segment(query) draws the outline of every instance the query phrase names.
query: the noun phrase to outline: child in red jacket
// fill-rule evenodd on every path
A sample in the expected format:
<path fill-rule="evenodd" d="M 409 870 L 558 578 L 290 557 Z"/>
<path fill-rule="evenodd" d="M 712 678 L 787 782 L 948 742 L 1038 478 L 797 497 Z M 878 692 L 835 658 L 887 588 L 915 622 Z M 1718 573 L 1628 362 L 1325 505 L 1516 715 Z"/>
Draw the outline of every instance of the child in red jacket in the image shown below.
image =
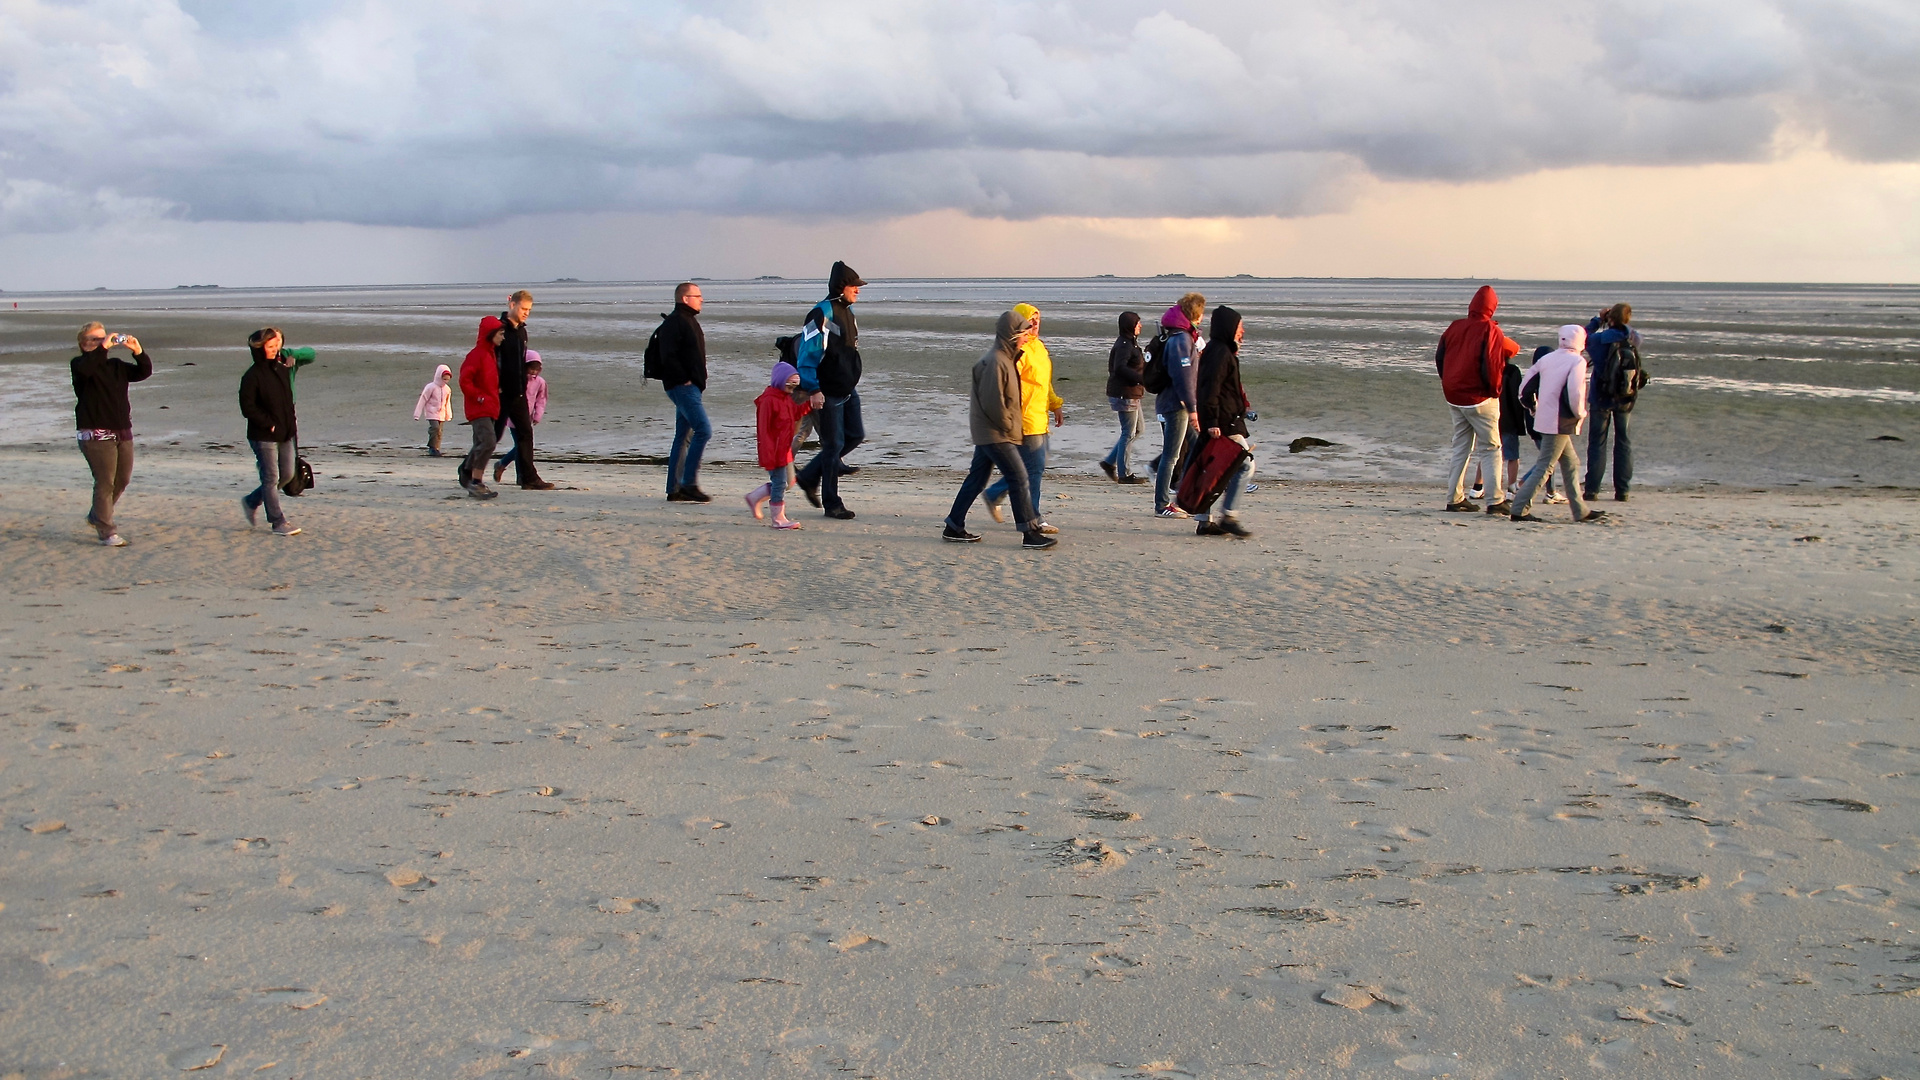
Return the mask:
<path fill-rule="evenodd" d="M 799 394 L 800 376 L 795 366 L 783 361 L 774 365 L 768 386 L 756 400 L 758 454 L 760 466 L 768 470 L 769 481 L 745 496 L 747 507 L 757 520 L 762 519 L 764 506 L 770 502 L 773 516 L 770 526 L 776 529 L 797 529 L 802 526 L 786 518 L 784 494 L 789 482 L 789 471 L 794 460 L 793 443 L 798 422 L 813 409 L 805 395 Z"/>

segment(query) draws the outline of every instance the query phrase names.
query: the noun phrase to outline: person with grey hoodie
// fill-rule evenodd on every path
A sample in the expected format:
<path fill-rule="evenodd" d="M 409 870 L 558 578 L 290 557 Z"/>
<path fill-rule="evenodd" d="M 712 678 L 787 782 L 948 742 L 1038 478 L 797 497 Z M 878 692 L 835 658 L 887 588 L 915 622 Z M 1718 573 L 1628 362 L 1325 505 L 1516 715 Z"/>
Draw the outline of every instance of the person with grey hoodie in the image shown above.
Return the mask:
<path fill-rule="evenodd" d="M 1025 468 L 1019 451 L 1023 436 L 1022 388 L 1016 360 L 1024 346 L 1033 340 L 1036 330 L 1034 319 L 1009 310 L 998 318 L 993 345 L 972 369 L 969 416 L 970 433 L 975 449 L 970 469 L 945 522 L 941 537 L 951 543 L 974 543 L 982 538 L 965 529 L 967 511 L 986 488 L 994 468 L 998 467 L 1006 481 L 1017 524 L 1023 535 L 1022 547 L 1043 550 L 1055 546 L 1057 539 L 1040 531 L 1041 518 L 1033 505 Z"/>
<path fill-rule="evenodd" d="M 1532 499 L 1549 473 L 1558 465 L 1574 522 L 1597 522 L 1606 516 L 1603 511 L 1587 509 L 1577 482 L 1580 464 L 1573 440 L 1581 433 L 1588 414 L 1588 361 L 1583 352 L 1587 336 L 1584 326 L 1569 324 L 1559 328 L 1559 348 L 1534 362 L 1521 393 L 1522 399 L 1535 396 L 1534 427 L 1542 439 L 1538 456 L 1511 502 L 1510 519 L 1515 522 L 1540 522 L 1531 512 Z"/>

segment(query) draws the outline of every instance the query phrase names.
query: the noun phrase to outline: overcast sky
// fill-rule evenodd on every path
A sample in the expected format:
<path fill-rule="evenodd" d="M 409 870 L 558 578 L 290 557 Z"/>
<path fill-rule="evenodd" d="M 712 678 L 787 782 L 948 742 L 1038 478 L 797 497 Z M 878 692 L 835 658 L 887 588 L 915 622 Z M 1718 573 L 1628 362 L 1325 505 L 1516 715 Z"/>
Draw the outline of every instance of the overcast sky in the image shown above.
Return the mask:
<path fill-rule="evenodd" d="M 824 259 L 860 256 L 869 275 L 1183 272 L 1916 281 L 1920 278 L 1920 11 L 1916 0 L 1294 3 L 1285 0 L 805 3 L 425 0 L 0 0 L 0 288 L 522 279 L 814 274 Z M 1603 228 L 1620 249 L 1595 250 Z"/>

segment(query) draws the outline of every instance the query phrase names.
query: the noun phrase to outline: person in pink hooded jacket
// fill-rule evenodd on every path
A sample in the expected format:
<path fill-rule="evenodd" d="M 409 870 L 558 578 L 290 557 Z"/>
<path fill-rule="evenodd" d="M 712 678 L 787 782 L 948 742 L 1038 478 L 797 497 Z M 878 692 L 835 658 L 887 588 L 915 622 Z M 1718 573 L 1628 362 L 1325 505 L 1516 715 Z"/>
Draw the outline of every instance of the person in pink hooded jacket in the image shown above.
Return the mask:
<path fill-rule="evenodd" d="M 542 421 L 547 407 L 548 396 L 546 380 L 542 376 L 543 362 L 539 353 L 528 349 L 525 362 L 526 380 L 526 394 L 531 422 L 536 425 Z M 493 477 L 496 483 L 501 482 L 507 466 L 516 462 L 519 442 L 496 460 L 493 471 Z"/>
<path fill-rule="evenodd" d="M 1585 328 L 1575 323 L 1560 327 L 1558 349 L 1535 361 L 1520 392 L 1522 401 L 1533 400 L 1533 427 L 1542 439 L 1538 456 L 1511 502 L 1510 519 L 1515 522 L 1539 522 L 1531 512 L 1532 501 L 1541 484 L 1557 463 L 1561 470 L 1562 484 L 1574 522 L 1597 522 L 1606 516 L 1603 511 L 1587 509 L 1577 482 L 1580 465 L 1573 439 L 1581 433 L 1588 415 L 1588 361 L 1584 352 L 1587 336 Z"/>
<path fill-rule="evenodd" d="M 441 457 L 442 425 L 452 420 L 451 397 L 452 368 L 443 364 L 437 367 L 434 377 L 423 389 L 416 405 L 414 416 L 415 421 L 425 419 L 428 425 L 427 449 L 430 457 Z"/>

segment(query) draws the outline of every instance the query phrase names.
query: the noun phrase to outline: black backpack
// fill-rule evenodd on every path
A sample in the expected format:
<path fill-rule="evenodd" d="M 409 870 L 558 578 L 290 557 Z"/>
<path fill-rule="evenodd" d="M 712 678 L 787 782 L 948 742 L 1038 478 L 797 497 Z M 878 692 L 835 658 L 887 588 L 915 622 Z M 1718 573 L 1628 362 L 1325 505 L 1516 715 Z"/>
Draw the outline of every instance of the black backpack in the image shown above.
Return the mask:
<path fill-rule="evenodd" d="M 1611 343 L 1602 362 L 1601 377 L 1598 383 L 1602 396 L 1612 403 L 1612 407 L 1624 411 L 1630 411 L 1636 399 L 1638 390 L 1644 386 L 1648 380 L 1629 332 L 1621 340 Z"/>
<path fill-rule="evenodd" d="M 799 339 L 799 335 L 785 335 L 775 339 L 774 345 L 781 361 L 797 367 L 797 346 Z"/>
<path fill-rule="evenodd" d="M 659 335 L 670 315 L 663 314 L 661 323 L 651 335 L 643 353 L 643 381 L 647 379 L 661 380 L 659 372 L 660 349 Z"/>
<path fill-rule="evenodd" d="M 1164 357 L 1165 349 L 1169 334 L 1167 328 L 1163 326 L 1146 347 L 1146 359 L 1142 373 L 1142 386 L 1146 392 L 1156 394 L 1166 391 L 1171 386 L 1171 376 L 1167 369 Z"/>

